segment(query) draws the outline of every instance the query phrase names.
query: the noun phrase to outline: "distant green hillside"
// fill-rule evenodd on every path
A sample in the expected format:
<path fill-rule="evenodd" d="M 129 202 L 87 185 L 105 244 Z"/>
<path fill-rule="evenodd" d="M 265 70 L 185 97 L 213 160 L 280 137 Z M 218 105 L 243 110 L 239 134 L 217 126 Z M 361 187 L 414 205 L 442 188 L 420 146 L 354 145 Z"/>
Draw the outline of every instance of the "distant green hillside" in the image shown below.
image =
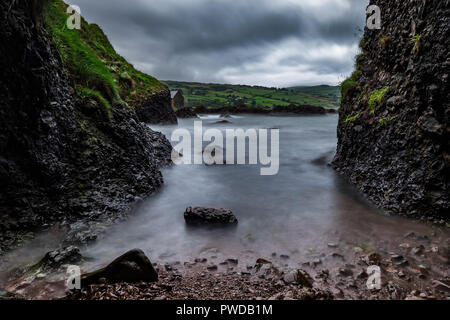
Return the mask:
<path fill-rule="evenodd" d="M 269 108 L 275 105 L 305 104 L 327 108 L 339 108 L 340 92 L 338 86 L 329 86 L 295 87 L 279 89 L 255 86 L 216 84 L 210 84 L 172 81 L 165 81 L 171 90 L 182 90 L 185 97 L 185 102 L 187 106 L 192 107 L 203 105 L 209 108 L 238 105 L 242 103 L 251 106 L 257 106 L 265 108 Z"/>
<path fill-rule="evenodd" d="M 78 96 L 83 99 L 94 99 L 109 112 L 111 102 L 120 101 L 127 102 L 132 108 L 137 103 L 149 96 L 167 88 L 160 82 L 154 78 L 137 70 L 115 51 L 108 39 L 98 25 L 88 23 L 82 18 L 81 25 L 81 30 L 69 30 L 66 25 L 68 16 L 66 12 L 67 4 L 61 0 L 46 0 L 45 19 L 47 29 L 61 58 L 69 79 L 71 80 Z"/>

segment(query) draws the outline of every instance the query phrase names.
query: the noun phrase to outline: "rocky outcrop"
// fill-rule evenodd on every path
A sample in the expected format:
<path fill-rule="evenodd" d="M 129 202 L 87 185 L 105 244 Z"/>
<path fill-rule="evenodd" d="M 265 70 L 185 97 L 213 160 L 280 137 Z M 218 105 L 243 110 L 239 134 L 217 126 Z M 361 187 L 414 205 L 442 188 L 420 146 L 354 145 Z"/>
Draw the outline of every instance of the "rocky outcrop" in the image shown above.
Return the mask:
<path fill-rule="evenodd" d="M 191 224 L 235 224 L 238 222 L 237 219 L 230 209 L 217 208 L 192 207 L 188 207 L 184 213 L 184 216 L 186 223 Z"/>
<path fill-rule="evenodd" d="M 153 131 L 141 123 L 133 109 L 119 101 L 112 104 L 108 114 L 95 100 L 80 100 L 75 97 L 74 90 L 66 79 L 60 60 L 46 31 L 34 16 L 41 13 L 33 11 L 31 1 L 9 1 L 0 2 L 0 67 L 2 71 L 0 97 L 0 253 L 8 248 L 24 233 L 60 220 L 66 225 L 85 219 L 93 221 L 97 219 L 117 219 L 126 213 L 134 201 L 155 191 L 163 182 L 159 167 L 170 164 L 171 145 L 162 134 Z"/>
<path fill-rule="evenodd" d="M 170 91 L 166 89 L 149 96 L 141 102 L 136 104 L 136 113 L 140 121 L 152 124 L 177 124 L 177 117 L 174 111 L 171 106 L 170 101 Z"/>
<path fill-rule="evenodd" d="M 450 94 L 449 81 L 450 59 L 450 2 L 440 0 L 416 0 L 405 2 L 390 0 L 370 1 L 379 6 L 382 12 L 382 30 L 366 30 L 361 43 L 362 54 L 357 57 L 357 69 L 352 76 L 342 84 L 342 103 L 339 114 L 337 153 L 332 165 L 366 194 L 370 200 L 390 213 L 409 216 L 426 216 L 430 219 L 449 218 L 449 191 L 448 187 L 449 167 L 449 138 Z"/>

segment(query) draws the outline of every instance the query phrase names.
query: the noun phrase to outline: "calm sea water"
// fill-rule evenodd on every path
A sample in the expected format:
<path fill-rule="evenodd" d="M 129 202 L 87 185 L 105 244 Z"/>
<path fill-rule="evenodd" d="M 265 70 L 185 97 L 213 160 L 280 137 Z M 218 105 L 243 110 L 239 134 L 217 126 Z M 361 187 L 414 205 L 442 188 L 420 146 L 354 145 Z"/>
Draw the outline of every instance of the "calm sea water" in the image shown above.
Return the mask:
<path fill-rule="evenodd" d="M 207 166 L 203 165 L 186 165 L 174 166 L 163 171 L 165 185 L 157 194 L 150 197 L 128 221 L 113 228 L 106 238 L 88 249 L 84 254 L 107 261 L 131 248 L 142 248 L 153 261 L 185 261 L 201 256 L 234 257 L 251 260 L 258 256 L 270 257 L 273 253 L 289 255 L 293 264 L 329 250 L 329 242 L 339 244 L 340 248 L 359 246 L 373 248 L 396 249 L 407 232 L 430 233 L 430 228 L 416 222 L 396 217 L 388 217 L 370 205 L 350 186 L 326 164 L 331 161 L 335 151 L 337 140 L 336 135 L 337 115 L 291 117 L 287 116 L 265 116 L 244 115 L 232 117 L 230 124 L 217 124 L 218 116 L 207 116 L 202 118 L 204 129 L 213 128 L 225 129 L 230 128 L 280 128 L 280 172 L 273 176 L 260 176 L 260 166 L 238 165 Z M 190 228 L 185 225 L 183 213 L 187 206 L 201 206 L 227 208 L 232 209 L 239 221 L 237 228 Z M 173 129 L 186 128 L 192 131 L 194 119 L 180 120 L 178 126 L 155 126 L 151 128 L 165 133 L 169 140 Z M 193 150 L 199 154 L 203 150 Z"/>
<path fill-rule="evenodd" d="M 337 115 L 320 116 L 260 116 L 250 115 L 234 116 L 229 124 L 217 124 L 218 116 L 202 117 L 204 129 L 215 128 L 222 130 L 229 128 L 278 128 L 280 132 L 280 172 L 273 176 L 260 176 L 260 166 L 240 165 L 207 166 L 203 165 L 187 165 L 173 166 L 163 170 L 165 184 L 158 192 L 144 201 L 128 220 L 111 227 L 103 238 L 83 250 L 84 257 L 90 258 L 84 266 L 85 270 L 99 267 L 132 248 L 142 248 L 153 262 L 165 263 L 190 261 L 198 257 L 205 257 L 217 263 L 227 258 L 238 258 L 242 267 L 260 257 L 272 258 L 274 253 L 291 257 L 282 263 L 295 264 L 326 255 L 333 251 L 350 252 L 356 247 L 387 252 L 398 251 L 406 233 L 413 232 L 429 235 L 433 232 L 432 228 L 419 222 L 397 217 L 388 217 L 365 201 L 363 197 L 328 166 L 334 154 L 337 141 L 336 135 Z M 188 206 L 201 206 L 227 208 L 232 209 L 239 221 L 236 228 L 188 228 L 182 215 Z M 4 256 L 3 272 L 13 265 L 19 265 L 41 257 L 46 252 L 57 246 L 59 238 L 56 233 L 47 232 L 23 248 Z M 151 126 L 156 130 L 163 132 L 169 139 L 173 130 L 184 127 L 192 132 L 194 119 L 179 120 L 179 126 Z M 447 231 L 439 238 L 443 241 L 449 237 Z M 201 149 L 193 151 L 203 153 Z"/>

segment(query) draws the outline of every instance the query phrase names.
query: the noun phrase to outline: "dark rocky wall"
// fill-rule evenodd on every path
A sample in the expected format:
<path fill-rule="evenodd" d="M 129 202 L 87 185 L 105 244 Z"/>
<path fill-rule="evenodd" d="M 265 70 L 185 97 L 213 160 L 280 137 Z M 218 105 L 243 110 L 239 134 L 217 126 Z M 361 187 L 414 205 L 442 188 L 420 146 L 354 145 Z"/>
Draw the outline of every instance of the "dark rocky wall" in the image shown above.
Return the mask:
<path fill-rule="evenodd" d="M 112 107 L 112 116 L 107 114 L 93 101 L 83 104 L 75 100 L 73 90 L 65 80 L 59 60 L 45 30 L 34 24 L 40 19 L 34 19 L 31 1 L 17 0 L 0 1 L 0 88 L 0 253 L 8 248 L 24 233 L 57 221 L 69 225 L 76 221 L 103 219 L 115 219 L 125 214 L 135 200 L 151 193 L 161 185 L 163 180 L 159 168 L 170 163 L 171 144 L 159 133 L 153 131 L 139 121 L 134 111 L 125 105 L 117 104 Z M 82 222 L 76 225 L 68 235 L 74 239 L 82 241 L 96 238 Z"/>
<path fill-rule="evenodd" d="M 177 118 L 174 111 L 171 106 L 170 90 L 166 89 L 152 95 L 147 98 L 142 102 L 136 105 L 136 112 L 140 120 L 147 123 L 154 124 L 177 124 Z"/>
<path fill-rule="evenodd" d="M 409 216 L 419 216 L 431 219 L 449 218 L 449 137 L 450 95 L 449 84 L 450 62 L 450 9 L 448 0 L 414 0 L 408 1 L 379 0 L 370 2 L 379 6 L 382 11 L 382 30 L 366 30 L 362 42 L 362 55 L 357 58 L 356 84 L 349 86 L 342 100 L 338 130 L 338 142 L 337 153 L 333 163 L 334 167 L 358 187 L 376 204 L 390 213 Z M 384 88 L 386 92 L 378 103 L 374 91 Z"/>

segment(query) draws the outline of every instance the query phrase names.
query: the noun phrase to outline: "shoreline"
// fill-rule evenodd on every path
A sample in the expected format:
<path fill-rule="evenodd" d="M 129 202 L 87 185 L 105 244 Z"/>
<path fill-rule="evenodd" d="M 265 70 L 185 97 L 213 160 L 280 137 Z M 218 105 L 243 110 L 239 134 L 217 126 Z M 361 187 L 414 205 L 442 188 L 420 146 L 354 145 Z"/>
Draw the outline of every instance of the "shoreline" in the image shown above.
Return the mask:
<path fill-rule="evenodd" d="M 261 257 L 254 253 L 247 256 L 243 251 L 231 257 L 212 250 L 196 258 L 177 261 L 156 261 L 154 265 L 159 277 L 158 282 L 120 283 L 109 283 L 105 280 L 69 295 L 64 288 L 65 268 L 46 272 L 26 273 L 16 279 L 11 278 L 3 289 L 25 299 L 64 299 L 99 300 L 108 299 L 179 300 L 226 299 L 241 300 L 324 299 L 379 300 L 394 299 L 441 300 L 450 299 L 450 275 L 447 270 L 450 260 L 450 241 L 446 228 L 436 228 L 431 234 L 406 233 L 395 251 L 383 246 L 368 248 L 358 246 L 345 242 L 330 243 L 317 252 L 309 254 L 304 259 L 279 253 Z M 367 289 L 368 266 L 378 265 L 381 270 L 381 290 L 371 290 Z M 302 273 L 306 279 L 310 279 L 311 286 L 296 280 L 298 272 Z"/>
<path fill-rule="evenodd" d="M 286 262 L 292 258 L 277 254 L 267 257 L 245 262 L 236 257 L 229 259 L 217 259 L 213 253 L 208 257 L 197 258 L 192 261 L 165 263 L 155 265 L 160 279 L 154 283 L 100 283 L 76 292 L 65 298 L 94 300 L 101 299 L 196 300 L 208 299 L 257 300 L 320 300 L 324 299 L 379 300 L 393 299 L 398 300 L 438 300 L 450 299 L 450 274 L 445 274 L 445 264 L 450 261 L 441 254 L 446 254 L 441 247 L 437 249 L 430 244 L 434 240 L 422 235 L 405 235 L 405 242 L 396 255 L 387 252 L 382 248 L 366 253 L 363 248 L 355 247 L 351 250 L 341 249 L 342 245 L 317 255 L 320 258 L 312 258 L 307 261 L 296 261 L 287 266 Z M 378 265 L 381 270 L 381 290 L 370 290 L 367 286 L 368 275 L 367 268 L 371 265 Z M 440 273 L 436 270 L 437 263 L 429 267 L 425 262 L 440 261 Z"/>

